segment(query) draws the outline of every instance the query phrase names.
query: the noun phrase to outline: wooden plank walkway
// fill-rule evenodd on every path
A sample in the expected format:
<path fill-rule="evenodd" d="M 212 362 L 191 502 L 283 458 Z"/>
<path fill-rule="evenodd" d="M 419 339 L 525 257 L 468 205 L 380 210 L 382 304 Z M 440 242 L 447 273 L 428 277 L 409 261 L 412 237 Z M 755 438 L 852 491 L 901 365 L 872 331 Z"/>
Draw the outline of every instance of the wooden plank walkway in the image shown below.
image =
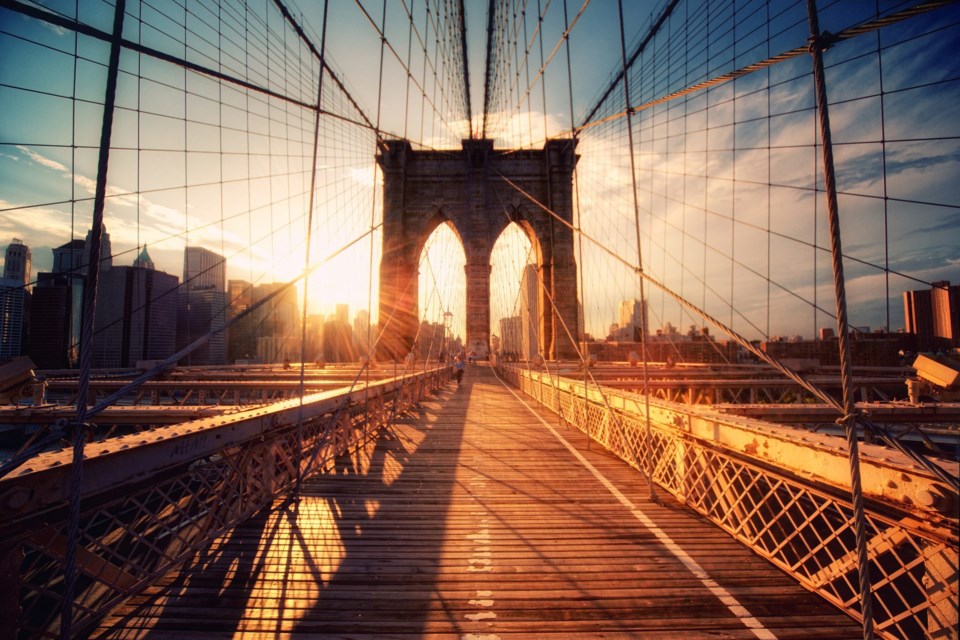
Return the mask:
<path fill-rule="evenodd" d="M 297 638 L 514 640 L 572 638 L 639 639 L 756 638 L 861 638 L 861 627 L 667 496 L 662 507 L 648 501 L 642 475 L 588 442 L 580 432 L 558 425 L 554 415 L 529 408 L 501 384 L 487 366 L 469 366 L 462 388 L 448 387 L 356 455 L 337 461 L 335 472 L 310 482 L 299 505 L 277 509 L 245 523 L 177 574 L 165 577 L 148 591 L 118 608 L 91 637 L 104 639 Z"/>

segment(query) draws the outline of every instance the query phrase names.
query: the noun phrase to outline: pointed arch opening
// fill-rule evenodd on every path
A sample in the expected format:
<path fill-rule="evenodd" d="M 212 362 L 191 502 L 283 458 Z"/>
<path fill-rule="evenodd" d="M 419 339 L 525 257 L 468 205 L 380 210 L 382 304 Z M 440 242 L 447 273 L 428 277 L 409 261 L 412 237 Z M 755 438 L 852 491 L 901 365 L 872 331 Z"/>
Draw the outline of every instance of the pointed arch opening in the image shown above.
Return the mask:
<path fill-rule="evenodd" d="M 466 278 L 465 274 L 466 256 L 461 239 L 450 221 L 439 221 L 424 243 L 419 255 L 418 280 L 418 309 L 419 327 L 415 345 L 416 358 L 423 360 L 436 360 L 462 351 L 466 324 Z"/>
<path fill-rule="evenodd" d="M 506 226 L 497 239 L 491 252 L 490 302 L 491 310 L 491 348 L 507 359 L 529 360 L 541 352 L 540 289 L 538 277 L 539 251 L 535 234 L 529 224 L 521 220 L 512 222 Z"/>

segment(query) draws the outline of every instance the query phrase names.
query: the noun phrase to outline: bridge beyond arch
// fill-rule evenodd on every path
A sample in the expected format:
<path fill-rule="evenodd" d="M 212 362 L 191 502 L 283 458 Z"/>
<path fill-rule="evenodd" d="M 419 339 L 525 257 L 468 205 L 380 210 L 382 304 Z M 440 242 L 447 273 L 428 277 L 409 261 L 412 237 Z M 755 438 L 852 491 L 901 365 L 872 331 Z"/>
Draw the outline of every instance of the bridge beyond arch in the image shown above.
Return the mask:
<path fill-rule="evenodd" d="M 484 355 L 490 346 L 490 254 L 497 239 L 510 222 L 517 222 L 530 238 L 535 249 L 539 286 L 539 328 L 540 353 L 551 359 L 575 359 L 578 334 L 578 291 L 572 220 L 572 177 L 577 158 L 574 139 L 549 139 L 541 150 L 494 150 L 492 139 L 463 140 L 461 150 L 414 150 L 407 140 L 383 140 L 376 159 L 383 171 L 383 255 L 380 268 L 380 303 L 381 344 L 378 352 L 381 359 L 401 359 L 411 351 L 418 330 L 418 262 L 423 247 L 431 232 L 444 221 L 452 225 L 462 242 L 466 258 L 466 346 Z"/>

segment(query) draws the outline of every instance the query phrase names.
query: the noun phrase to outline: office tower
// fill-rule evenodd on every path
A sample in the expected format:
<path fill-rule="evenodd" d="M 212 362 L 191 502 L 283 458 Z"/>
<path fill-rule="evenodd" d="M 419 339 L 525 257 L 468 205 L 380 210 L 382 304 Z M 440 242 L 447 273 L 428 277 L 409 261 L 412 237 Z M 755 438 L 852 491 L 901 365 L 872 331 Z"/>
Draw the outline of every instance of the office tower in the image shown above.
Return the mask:
<path fill-rule="evenodd" d="M 31 278 L 31 250 L 18 239 L 14 238 L 10 245 L 6 248 L 3 276 L 0 280 L 0 360 L 22 355 L 25 350 L 28 332 L 30 299 L 29 286 Z"/>
<path fill-rule="evenodd" d="M 619 308 L 619 330 L 622 340 L 629 341 L 640 341 L 642 333 L 646 325 L 645 320 L 645 314 L 641 301 L 635 299 L 621 301 Z"/>
<path fill-rule="evenodd" d="M 363 357 L 367 355 L 369 351 L 370 340 L 373 338 L 370 334 L 370 322 L 369 311 L 362 309 L 356 313 L 353 324 L 353 335 L 354 345 L 359 356 Z"/>
<path fill-rule="evenodd" d="M 255 318 L 248 314 L 231 324 L 227 331 L 227 355 L 228 363 L 232 363 L 252 361 L 256 358 L 256 333 Z M 228 283 L 228 318 L 232 319 L 244 313 L 253 304 L 253 285 L 247 281 L 231 279 Z"/>
<path fill-rule="evenodd" d="M 100 275 L 97 297 L 97 309 L 94 328 L 93 353 L 94 366 L 98 368 L 123 368 L 136 366 L 138 361 L 163 359 L 173 354 L 176 346 L 177 300 L 178 278 L 150 267 L 153 263 L 144 247 L 133 266 L 114 267 Z"/>
<path fill-rule="evenodd" d="M 535 357 L 539 352 L 540 315 L 539 308 L 539 285 L 536 264 L 527 264 L 524 268 L 521 281 L 520 296 L 521 307 L 520 312 L 521 323 L 519 327 L 519 344 L 517 349 L 520 358 L 529 360 Z"/>
<path fill-rule="evenodd" d="M 0 278 L 0 361 L 20 355 L 24 353 L 30 295 L 24 283 L 18 278 Z"/>
<path fill-rule="evenodd" d="M 226 292 L 226 263 L 223 256 L 206 248 L 195 246 L 187 246 L 184 251 L 183 281 L 183 287 L 188 290 L 211 290 L 219 292 Z"/>
<path fill-rule="evenodd" d="M 522 340 L 522 320 L 521 316 L 513 316 L 500 319 L 500 345 L 501 353 L 507 358 L 520 357 L 521 349 L 523 345 Z"/>
<path fill-rule="evenodd" d="M 52 272 L 60 274 L 74 274 L 80 276 L 83 272 L 83 268 L 86 258 L 83 253 L 85 246 L 85 240 L 74 239 L 58 247 L 52 249 L 53 255 L 53 261 Z"/>
<path fill-rule="evenodd" d="M 104 223 L 102 229 L 100 267 L 100 272 L 109 271 L 112 267 L 112 250 L 110 236 Z M 91 233 L 88 231 L 85 238 L 81 258 L 82 269 L 84 274 L 87 272 L 87 263 L 89 256 L 91 241 Z"/>
<path fill-rule="evenodd" d="M 45 369 L 69 368 L 76 365 L 79 353 L 79 317 L 77 313 L 77 335 L 74 334 L 74 308 L 79 309 L 81 303 L 79 298 L 74 305 L 74 282 L 79 282 L 79 291 L 82 295 L 82 277 L 78 273 L 74 278 L 70 274 L 39 272 L 37 283 L 32 293 L 31 310 L 31 324 L 27 352 L 38 368 Z"/>
<path fill-rule="evenodd" d="M 181 359 L 179 364 L 188 366 L 207 365 L 222 365 L 228 362 L 227 334 L 225 329 L 229 311 L 228 294 L 224 291 L 217 291 L 212 289 L 200 290 L 185 290 L 181 288 L 177 295 L 177 351 L 181 350 L 210 333 L 209 339 Z"/>
<path fill-rule="evenodd" d="M 960 346 L 960 285 L 951 285 L 948 281 L 934 282 L 931 289 L 908 291 L 903 292 L 905 331 L 916 336 L 916 347 L 918 351 L 931 351 Z"/>
<path fill-rule="evenodd" d="M 184 251 L 183 272 L 183 285 L 178 293 L 177 336 L 177 350 L 181 349 L 210 334 L 209 339 L 181 360 L 183 365 L 222 365 L 228 362 L 228 341 L 225 328 L 228 316 L 229 300 L 225 284 L 225 262 L 223 256 L 205 248 L 187 246 Z"/>
<path fill-rule="evenodd" d="M 349 323 L 341 320 L 340 306 L 345 307 L 347 305 L 338 305 L 337 313 L 329 318 L 324 324 L 323 335 L 323 353 L 325 361 L 341 363 L 355 361 L 357 357 L 353 342 L 352 328 Z"/>
<path fill-rule="evenodd" d="M 931 301 L 933 321 L 933 334 L 941 343 L 945 347 L 955 347 L 960 346 L 960 285 L 950 285 L 949 281 L 933 282 L 931 293 Z"/>
<path fill-rule="evenodd" d="M 299 360 L 300 352 L 299 316 L 295 289 L 282 283 L 269 283 L 255 286 L 243 280 L 230 280 L 228 284 L 228 318 L 233 318 L 243 313 L 247 314 L 231 325 L 228 331 L 228 362 L 247 362 L 274 363 Z M 269 300 L 248 313 L 246 311 L 272 294 L 276 294 Z"/>

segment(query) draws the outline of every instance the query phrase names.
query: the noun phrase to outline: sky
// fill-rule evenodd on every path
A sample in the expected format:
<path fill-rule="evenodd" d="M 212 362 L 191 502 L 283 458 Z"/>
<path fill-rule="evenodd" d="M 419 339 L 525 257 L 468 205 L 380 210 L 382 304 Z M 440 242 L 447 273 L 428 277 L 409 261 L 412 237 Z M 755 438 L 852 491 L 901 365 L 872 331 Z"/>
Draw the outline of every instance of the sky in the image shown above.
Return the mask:
<path fill-rule="evenodd" d="M 313 111 L 126 50 L 122 55 L 105 216 L 118 264 L 130 263 L 144 243 L 161 269 L 180 275 L 184 245 L 204 245 L 228 257 L 228 277 L 259 283 L 292 278 L 311 264 L 310 312 L 330 313 L 338 301 L 376 312 L 380 201 L 374 132 L 355 124 L 365 118 L 384 132 L 429 148 L 457 148 L 460 137 L 481 130 L 486 53 L 486 2 L 465 1 L 473 122 L 467 123 L 445 99 L 461 68 L 417 47 L 429 30 L 422 4 L 411 2 L 415 30 L 411 30 L 404 2 L 376 0 L 330 2 L 326 40 L 328 59 L 360 111 L 325 73 L 312 213 L 310 203 Z M 631 117 L 637 201 L 631 196 L 630 151 L 625 116 L 581 132 L 575 192 L 580 222 L 582 297 L 588 332 L 603 336 L 621 300 L 639 297 L 638 262 L 651 276 L 749 337 L 812 334 L 833 322 L 834 304 L 809 55 L 644 110 Z M 960 95 L 960 10 L 954 6 L 834 45 L 826 57 L 851 319 L 854 326 L 902 327 L 901 292 L 939 280 L 960 281 L 960 124 L 952 115 Z M 0 31 L 0 241 L 20 238 L 32 248 L 34 272 L 50 268 L 51 248 L 85 235 L 90 224 L 108 47 L 95 39 L 2 9 Z M 571 123 L 579 125 L 620 66 L 620 30 L 615 1 L 567 2 L 553 1 L 534 36 L 534 15 L 512 22 L 519 44 L 499 46 L 500 75 L 512 81 L 498 90 L 487 125 L 499 148 L 541 145 L 546 137 L 569 136 Z M 239 78 L 308 104 L 317 98 L 318 63 L 266 3 L 245 11 L 198 2 L 187 16 L 173 3 L 130 4 L 125 37 Z M 804 43 L 807 31 L 802 2 L 744 2 L 710 13 L 697 3 L 682 3 L 630 69 L 631 104 L 637 105 Z M 447 237 L 420 269 L 424 314 L 465 313 L 458 254 Z M 624 8 L 626 50 L 633 51 L 662 10 L 663 2 L 626 2 Z M 875 3 L 822 3 L 821 27 L 835 32 L 869 19 Z M 647 285 L 652 326 L 703 324 Z M 514 233 L 493 268 L 505 282 L 525 263 L 530 245 Z M 323 31 L 322 2 L 288 3 L 317 46 Z M 79 18 L 98 29 L 110 30 L 110 6 L 85 1 Z M 516 303 L 515 287 L 499 283 L 493 303 L 503 315 Z M 619 85 L 597 113 L 613 116 L 624 109 Z M 74 3 L 44 2 L 45 6 L 70 14 Z M 554 55 L 540 74 L 541 33 L 544 56 Z M 570 23 L 569 53 L 561 37 Z M 381 68 L 381 26 L 387 43 Z"/>

